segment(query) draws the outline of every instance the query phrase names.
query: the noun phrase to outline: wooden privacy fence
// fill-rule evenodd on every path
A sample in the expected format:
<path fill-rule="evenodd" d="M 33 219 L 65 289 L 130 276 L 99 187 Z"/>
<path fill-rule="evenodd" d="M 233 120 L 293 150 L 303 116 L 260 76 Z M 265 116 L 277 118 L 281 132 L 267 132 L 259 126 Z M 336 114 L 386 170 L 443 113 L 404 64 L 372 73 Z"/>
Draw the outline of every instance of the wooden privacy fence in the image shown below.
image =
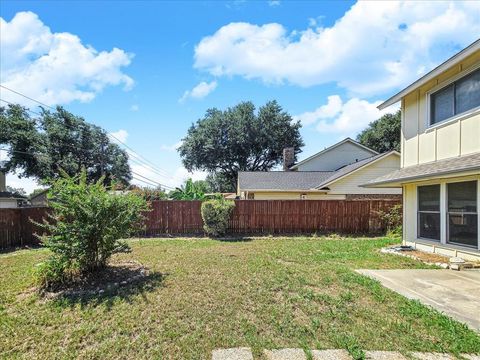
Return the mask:
<path fill-rule="evenodd" d="M 378 234 L 386 229 L 379 216 L 379 211 L 387 211 L 394 206 L 402 202 L 395 200 L 241 200 L 237 200 L 229 226 L 229 234 L 260 234 L 334 232 L 353 234 Z M 146 213 L 145 229 L 139 236 L 151 236 L 169 234 L 173 235 L 184 234 L 203 234 L 203 223 L 201 215 L 201 201 L 153 201 L 151 205 L 152 211 Z M 34 208 L 0 209 L 0 249 L 17 246 L 32 245 L 38 244 L 38 240 L 34 234 L 42 232 L 30 220 L 41 222 L 49 210 L 46 206 Z"/>
<path fill-rule="evenodd" d="M 265 234 L 276 233 L 297 233 L 334 232 L 356 234 L 360 233 L 371 234 L 377 234 L 385 230 L 379 215 L 379 211 L 387 211 L 394 206 L 402 202 L 395 200 L 360 200 L 356 201 L 336 200 L 237 200 L 229 226 L 229 233 L 261 233 Z M 198 234 L 203 233 L 203 223 L 200 210 L 201 206 L 201 201 L 154 201 L 152 205 L 152 211 L 147 216 L 145 235 L 150 236 L 165 234 Z"/>

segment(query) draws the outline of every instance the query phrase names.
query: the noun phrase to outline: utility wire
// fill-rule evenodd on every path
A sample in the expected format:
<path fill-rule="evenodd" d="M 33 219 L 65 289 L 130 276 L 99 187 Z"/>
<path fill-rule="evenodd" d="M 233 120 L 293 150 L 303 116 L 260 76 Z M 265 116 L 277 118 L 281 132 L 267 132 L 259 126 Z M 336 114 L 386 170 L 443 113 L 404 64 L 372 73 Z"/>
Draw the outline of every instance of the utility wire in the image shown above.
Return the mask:
<path fill-rule="evenodd" d="M 156 173 L 163 176 L 167 178 L 173 179 L 173 177 L 169 176 L 167 172 L 159 167 L 158 170 L 156 165 L 152 162 L 136 152 L 134 149 L 124 143 L 111 133 L 107 133 L 107 135 L 112 137 L 118 142 L 124 146 L 128 149 L 135 155 L 139 158 L 139 161 L 142 161 L 149 165 L 147 167 L 155 169 Z M 55 110 L 55 108 L 42 102 L 32 98 L 28 96 L 10 88 L 0 84 L 0 88 L 1 87 L 23 97 L 48 108 Z M 5 102 L 14 105 L 11 102 L 1 99 Z M 28 110 L 34 113 L 39 115 L 41 114 Z"/>

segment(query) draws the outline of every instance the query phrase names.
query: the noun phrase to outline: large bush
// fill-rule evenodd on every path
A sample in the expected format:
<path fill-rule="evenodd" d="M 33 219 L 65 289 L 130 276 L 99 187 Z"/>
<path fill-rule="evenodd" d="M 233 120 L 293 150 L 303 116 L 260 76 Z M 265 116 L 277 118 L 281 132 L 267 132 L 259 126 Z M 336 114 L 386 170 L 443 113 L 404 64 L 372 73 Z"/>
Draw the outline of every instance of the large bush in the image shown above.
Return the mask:
<path fill-rule="evenodd" d="M 45 263 L 40 266 L 40 282 L 44 285 L 61 282 L 75 274 L 82 274 L 94 271 L 105 266 L 113 253 L 126 252 L 130 249 L 123 240 L 142 228 L 144 218 L 141 212 L 148 211 L 148 206 L 146 200 L 140 196 L 130 193 L 117 195 L 103 184 L 103 178 L 93 183 L 88 183 L 86 173 L 82 172 L 79 176 L 71 177 L 66 175 L 53 183 L 48 195 L 52 209 L 51 220 L 41 225 L 48 233 L 40 238 L 42 243 L 54 253 Z"/>
<path fill-rule="evenodd" d="M 394 206 L 387 211 L 380 211 L 380 218 L 386 226 L 387 232 L 387 236 L 392 237 L 402 237 L 402 228 L 403 210 L 402 205 L 399 204 Z"/>
<path fill-rule="evenodd" d="M 213 236 L 220 236 L 225 234 L 228 226 L 228 222 L 230 218 L 235 205 L 234 201 L 227 201 L 223 199 L 216 199 L 203 202 L 201 207 L 201 211 L 202 217 L 204 224 L 204 229 L 207 234 Z"/>

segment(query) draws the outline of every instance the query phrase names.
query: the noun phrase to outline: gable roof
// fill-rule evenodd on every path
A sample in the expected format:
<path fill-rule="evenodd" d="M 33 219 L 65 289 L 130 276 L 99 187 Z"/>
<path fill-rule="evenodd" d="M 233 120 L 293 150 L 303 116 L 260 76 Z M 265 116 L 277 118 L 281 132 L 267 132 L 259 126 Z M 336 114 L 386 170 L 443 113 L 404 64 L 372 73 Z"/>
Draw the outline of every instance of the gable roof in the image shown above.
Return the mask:
<path fill-rule="evenodd" d="M 297 169 L 299 165 L 301 165 L 325 153 L 334 149 L 335 148 L 348 142 L 353 144 L 354 145 L 364 149 L 370 152 L 375 155 L 379 153 L 372 149 L 371 149 L 348 137 L 343 140 L 331 146 L 326 148 L 319 152 L 299 162 L 290 167 L 290 169 Z"/>
<path fill-rule="evenodd" d="M 467 57 L 476 52 L 476 51 L 480 51 L 480 38 L 470 45 L 447 60 L 399 92 L 391 97 L 377 107 L 381 110 L 400 101 L 404 96 L 418 88 L 453 66 L 462 61 Z"/>
<path fill-rule="evenodd" d="M 401 156 L 397 151 L 391 151 L 385 153 L 379 154 L 371 157 L 345 166 L 341 168 L 336 171 L 328 178 L 316 187 L 320 189 L 329 185 L 336 181 L 337 181 L 354 172 L 374 163 L 375 162 L 392 155 Z"/>
<path fill-rule="evenodd" d="M 341 179 L 357 171 L 391 155 L 401 156 L 397 151 L 391 151 L 386 153 L 376 155 L 371 157 L 342 167 L 335 171 L 278 171 L 264 172 L 260 171 L 248 172 L 238 172 L 238 179 L 239 188 L 246 191 L 259 190 L 282 191 L 293 191 L 320 190 Z"/>
<path fill-rule="evenodd" d="M 455 174 L 461 172 L 472 171 L 476 171 L 480 170 L 480 151 L 478 153 L 440 160 L 423 164 L 406 167 L 375 179 L 364 185 L 365 187 L 386 186 L 398 186 L 402 183 L 412 181 L 425 179 L 433 176 L 437 177 L 442 175 Z"/>
<path fill-rule="evenodd" d="M 292 171 L 254 171 L 252 172 L 238 172 L 238 178 L 239 188 L 242 190 L 275 190 L 279 191 L 294 190 L 315 190 L 316 186 L 332 175 L 332 171 L 317 171 L 313 172 L 309 171 L 302 172 Z"/>

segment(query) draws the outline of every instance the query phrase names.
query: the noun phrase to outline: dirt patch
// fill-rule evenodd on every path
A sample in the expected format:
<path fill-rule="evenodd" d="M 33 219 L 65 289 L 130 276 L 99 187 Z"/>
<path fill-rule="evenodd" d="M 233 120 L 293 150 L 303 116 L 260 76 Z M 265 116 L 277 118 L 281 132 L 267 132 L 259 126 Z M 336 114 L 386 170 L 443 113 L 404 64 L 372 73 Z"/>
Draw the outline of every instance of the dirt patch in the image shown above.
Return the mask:
<path fill-rule="evenodd" d="M 85 276 L 70 284 L 62 289 L 51 291 L 41 291 L 41 295 L 46 299 L 50 299 L 62 297 L 97 295 L 113 292 L 122 287 L 135 283 L 139 283 L 147 279 L 150 274 L 149 269 L 137 262 L 133 261 L 125 261 L 113 263 L 99 271 Z"/>
<path fill-rule="evenodd" d="M 403 251 L 399 250 L 399 246 L 384 248 L 380 250 L 382 253 L 393 254 L 406 257 L 417 260 L 421 261 L 426 264 L 431 265 L 435 265 L 444 268 L 449 268 L 449 257 L 433 253 L 430 253 L 417 250 L 413 250 Z"/>

